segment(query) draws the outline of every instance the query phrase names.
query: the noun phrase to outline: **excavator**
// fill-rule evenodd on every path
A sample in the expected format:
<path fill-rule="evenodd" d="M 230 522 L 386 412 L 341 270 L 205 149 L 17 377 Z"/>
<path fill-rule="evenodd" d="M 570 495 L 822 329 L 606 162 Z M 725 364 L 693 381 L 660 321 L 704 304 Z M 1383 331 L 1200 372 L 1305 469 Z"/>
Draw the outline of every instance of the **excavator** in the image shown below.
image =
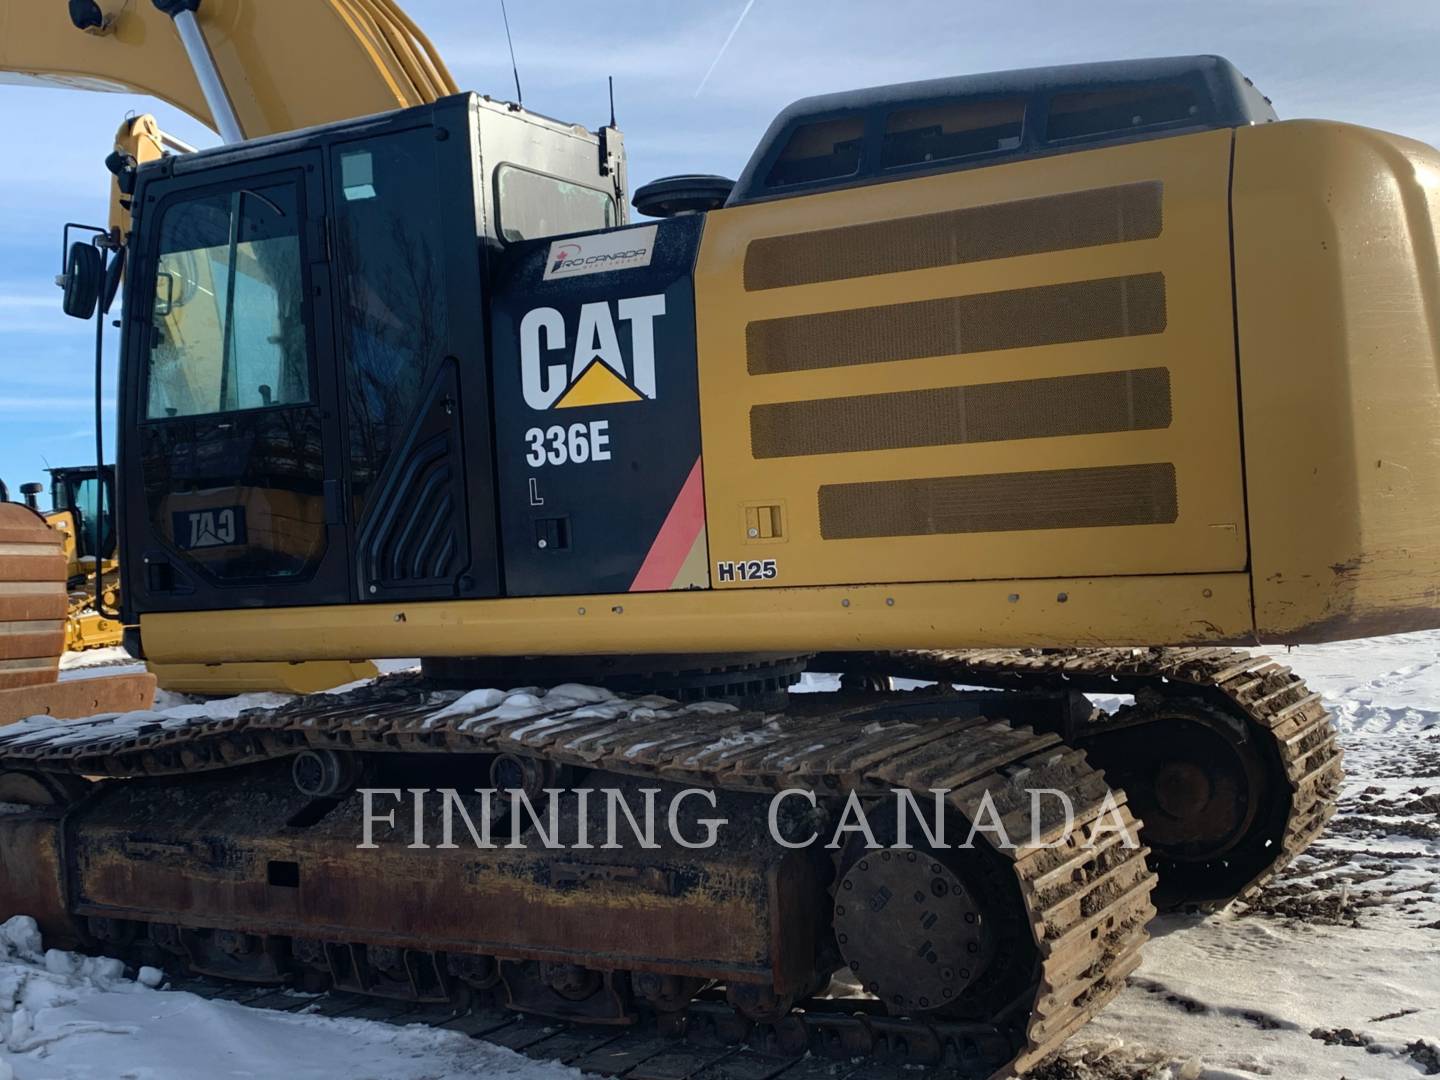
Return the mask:
<path fill-rule="evenodd" d="M 627 190 L 623 139 L 452 87 L 418 30 L 385 0 L 282 5 L 250 0 L 0 6 L 0 66 L 36 77 L 117 83 L 171 100 L 227 139 L 210 151 L 111 157 L 121 221 L 70 247 L 65 310 L 100 318 L 124 264 L 118 457 L 123 618 L 128 649 L 155 664 L 273 663 L 421 656 L 421 670 L 271 708 L 178 721 L 138 714 L 0 729 L 0 914 L 31 913 L 52 942 L 257 986 L 327 987 L 426 1005 L 468 1000 L 521 1014 L 535 1052 L 619 1076 L 881 1076 L 900 1064 L 992 1078 L 1030 1072 L 1122 989 L 1157 909 L 1212 911 L 1255 894 L 1313 841 L 1333 814 L 1343 774 L 1336 730 L 1320 696 L 1253 646 L 1331 641 L 1439 627 L 1440 513 L 1440 153 L 1399 136 L 1328 121 L 1283 120 L 1250 80 L 1213 55 L 1110 62 L 940 79 L 805 98 L 778 115 L 736 180 L 690 174 Z M 582 790 L 672 806 L 670 836 L 611 844 Z M 853 821 L 889 800 L 936 809 L 935 831 Z M 661 1034 L 748 1048 L 685 1061 Z M 695 793 L 726 830 L 698 845 Z M 799 694 L 805 672 L 838 673 L 833 689 Z"/>

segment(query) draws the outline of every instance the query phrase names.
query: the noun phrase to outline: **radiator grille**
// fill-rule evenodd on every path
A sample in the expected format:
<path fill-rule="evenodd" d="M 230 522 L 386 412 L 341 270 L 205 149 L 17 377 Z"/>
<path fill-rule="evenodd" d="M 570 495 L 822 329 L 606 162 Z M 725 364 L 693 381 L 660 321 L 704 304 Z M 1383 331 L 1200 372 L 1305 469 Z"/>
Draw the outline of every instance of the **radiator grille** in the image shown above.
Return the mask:
<path fill-rule="evenodd" d="M 825 540 L 1174 523 L 1177 516 L 1175 468 L 1167 463 L 825 485 L 818 490 L 821 534 Z"/>
<path fill-rule="evenodd" d="M 1165 280 L 1162 273 L 1143 274 L 751 322 L 747 327 L 747 368 L 752 375 L 809 370 L 1158 333 L 1166 326 Z"/>
<path fill-rule="evenodd" d="M 1165 367 L 762 405 L 751 408 L 752 453 L 755 459 L 922 447 L 1163 428 L 1171 423 L 1170 375 Z"/>
<path fill-rule="evenodd" d="M 1083 248 L 1153 238 L 1162 232 L 1162 183 L 1151 181 L 844 227 L 754 240 L 747 247 L 744 268 L 744 287 L 750 291 L 961 264 L 1031 254 Z"/>

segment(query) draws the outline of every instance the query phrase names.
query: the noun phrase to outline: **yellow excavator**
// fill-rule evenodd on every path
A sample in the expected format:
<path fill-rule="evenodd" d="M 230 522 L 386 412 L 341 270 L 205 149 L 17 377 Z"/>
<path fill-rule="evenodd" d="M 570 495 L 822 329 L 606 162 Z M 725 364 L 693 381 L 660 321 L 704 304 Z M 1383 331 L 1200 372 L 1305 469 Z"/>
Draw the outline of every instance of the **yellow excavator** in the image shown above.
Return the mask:
<path fill-rule="evenodd" d="M 0 914 L 33 913 L 52 940 L 253 984 L 323 986 L 425 1004 L 466 1000 L 581 1029 L 537 1035 L 538 1053 L 624 1047 L 616 1075 L 712 1076 L 661 1033 L 750 1045 L 771 1076 L 815 1075 L 812 1054 L 978 1077 L 1029 1071 L 1114 996 L 1136 966 L 1155 907 L 1211 910 L 1259 891 L 1325 827 L 1343 778 L 1336 731 L 1318 694 L 1253 647 L 1440 627 L 1434 596 L 1440 563 L 1440 153 L 1402 137 L 1326 121 L 1286 121 L 1232 64 L 1207 56 L 1089 64 L 901 84 L 801 100 L 777 116 L 738 178 L 673 176 L 633 193 L 648 222 L 629 224 L 623 143 L 613 124 L 591 131 L 443 85 L 298 131 L 274 102 L 283 53 L 354 59 L 384 87 L 427 52 L 390 3 L 132 2 L 83 31 L 60 23 L 41 74 L 91 72 L 172 99 L 228 136 L 215 150 L 110 161 L 129 222 L 71 246 L 64 277 L 67 313 L 102 318 L 125 262 L 119 426 L 120 551 L 127 647 L 153 664 L 268 663 L 420 655 L 423 670 L 272 709 L 163 723 L 125 717 L 0 732 L 1 844 Z M 669 836 L 610 845 L 582 791 L 671 805 Z M 855 822 L 897 802 L 935 807 L 934 831 Z M 170 57 L 128 77 L 118 57 L 140 40 Z M 841 673 L 834 691 L 790 693 L 804 671 Z M 338 86 L 346 76 L 301 63 L 290 77 Z M 91 53 L 67 62 L 67 33 Z"/>

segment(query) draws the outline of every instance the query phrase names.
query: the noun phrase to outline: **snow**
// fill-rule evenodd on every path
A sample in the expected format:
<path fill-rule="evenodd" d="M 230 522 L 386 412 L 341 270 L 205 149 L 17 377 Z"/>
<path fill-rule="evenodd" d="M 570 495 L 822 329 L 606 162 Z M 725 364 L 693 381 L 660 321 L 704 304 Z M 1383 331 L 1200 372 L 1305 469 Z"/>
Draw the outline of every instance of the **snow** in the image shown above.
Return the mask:
<path fill-rule="evenodd" d="M 1339 814 L 1322 838 L 1258 898 L 1255 905 L 1208 918 L 1169 915 L 1154 922 L 1142 964 L 1125 992 L 1068 1044 L 1065 1056 L 1078 1065 L 1076 1080 L 1153 1077 L 1157 1080 L 1333 1080 L 1408 1080 L 1440 1073 L 1440 751 L 1440 631 L 1271 652 L 1323 695 L 1341 731 L 1347 776 Z"/>
<path fill-rule="evenodd" d="M 471 1080 L 477 1077 L 546 1080 L 578 1077 L 572 1069 L 532 1061 L 511 1051 L 474 1040 L 462 1034 L 416 1025 L 407 1027 L 258 1010 L 183 993 L 153 990 L 162 976 L 153 969 L 141 969 L 139 982 L 124 978 L 121 962 L 42 950 L 38 931 L 30 918 L 14 918 L 0 926 L 0 1080 L 208 1080 L 284 1077 L 294 1080 Z"/>
<path fill-rule="evenodd" d="M 144 663 L 134 659 L 127 650 L 119 646 L 63 653 L 60 662 L 61 673 L 107 675 L 120 673 L 118 669 L 125 668 L 127 673 L 145 671 Z M 110 670 L 93 670 L 102 668 Z"/>
<path fill-rule="evenodd" d="M 1348 775 L 1339 814 L 1324 837 L 1249 906 L 1211 917 L 1169 916 L 1156 920 L 1143 963 L 1119 998 L 1068 1043 L 1061 1061 L 1041 1068 L 1043 1080 L 1407 1080 L 1440 1073 L 1440 688 L 1439 632 L 1299 649 L 1278 655 L 1324 695 L 1341 729 Z M 22 918 L 0 925 L 0 1080 L 192 1080 L 197 1077 L 291 1077 L 303 1080 L 440 1080 L 451 1077 L 574 1080 L 579 1074 L 563 1066 L 536 1062 L 454 1032 L 259 1010 L 155 988 L 163 976 L 147 968 L 128 980 L 114 962 L 44 951 L 32 924 Z M 675 705 L 656 698 L 631 712 L 594 687 L 476 691 L 447 706 L 448 719 L 469 721 L 602 715 L 613 709 L 637 719 Z M 146 722 L 184 723 L 199 712 L 196 702 L 173 695 L 158 703 Z M 283 704 L 284 695 L 246 695 L 217 705 L 226 711 Z M 728 732 L 717 715 L 717 746 L 743 748 L 744 734 Z M 805 677 L 802 690 L 833 689 L 839 679 L 817 674 Z"/>

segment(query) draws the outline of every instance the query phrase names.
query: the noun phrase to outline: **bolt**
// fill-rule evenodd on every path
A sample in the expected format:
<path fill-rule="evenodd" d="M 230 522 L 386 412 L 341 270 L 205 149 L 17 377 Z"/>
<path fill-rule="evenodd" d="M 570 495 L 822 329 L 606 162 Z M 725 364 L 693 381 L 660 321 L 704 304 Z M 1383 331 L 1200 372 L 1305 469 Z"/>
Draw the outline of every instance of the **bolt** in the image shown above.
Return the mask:
<path fill-rule="evenodd" d="M 894 606 L 895 602 L 894 598 L 890 597 L 886 597 L 886 606 Z"/>
<path fill-rule="evenodd" d="M 548 543 L 546 539 L 542 538 L 537 541 L 537 545 L 540 549 L 544 549 L 548 547 Z"/>
<path fill-rule="evenodd" d="M 850 605 L 850 600 L 847 598 L 841 600 L 841 606 L 848 608 Z"/>
<path fill-rule="evenodd" d="M 758 528 L 751 527 L 747 531 L 748 537 L 753 539 L 758 538 L 759 534 Z"/>
<path fill-rule="evenodd" d="M 1020 594 L 1016 593 L 1013 593 L 1008 595 L 1008 601 L 1011 603 L 1017 603 L 1020 599 Z"/>
<path fill-rule="evenodd" d="M 586 608 L 582 606 L 577 609 L 578 614 L 582 616 L 586 614 Z"/>
<path fill-rule="evenodd" d="M 1064 592 L 1060 592 L 1057 596 L 1057 602 L 1062 603 L 1066 603 L 1068 600 L 1068 593 Z"/>

